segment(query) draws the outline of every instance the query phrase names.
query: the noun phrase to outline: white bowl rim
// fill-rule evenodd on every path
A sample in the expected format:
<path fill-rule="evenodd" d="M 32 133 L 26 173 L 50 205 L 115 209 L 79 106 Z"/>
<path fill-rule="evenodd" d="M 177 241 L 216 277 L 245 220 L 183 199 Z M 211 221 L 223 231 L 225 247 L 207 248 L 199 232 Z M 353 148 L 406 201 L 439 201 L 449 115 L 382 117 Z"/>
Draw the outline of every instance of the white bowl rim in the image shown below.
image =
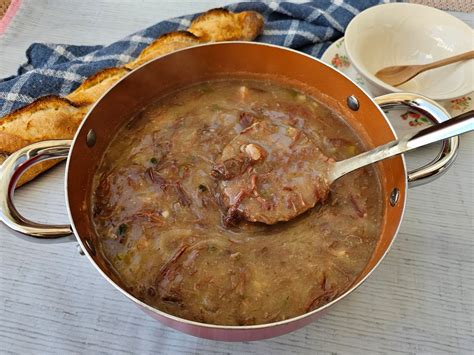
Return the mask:
<path fill-rule="evenodd" d="M 350 42 L 351 33 L 350 29 L 354 26 L 355 20 L 359 21 L 362 15 L 368 16 L 366 15 L 372 12 L 379 10 L 381 6 L 387 9 L 388 7 L 411 8 L 416 8 L 425 11 L 431 11 L 455 20 L 458 24 L 474 34 L 474 30 L 466 23 L 445 11 L 425 5 L 412 3 L 386 3 L 384 4 L 380 4 L 369 8 L 361 12 L 351 20 L 346 29 L 344 36 L 344 45 L 350 61 L 354 66 L 358 72 L 362 73 L 365 78 L 370 81 L 390 92 L 406 92 L 406 91 L 387 84 L 363 68 L 355 61 L 347 43 Z M 452 96 L 431 95 L 430 99 L 438 101 L 450 100 L 468 95 L 474 91 L 472 89 L 465 92 Z"/>

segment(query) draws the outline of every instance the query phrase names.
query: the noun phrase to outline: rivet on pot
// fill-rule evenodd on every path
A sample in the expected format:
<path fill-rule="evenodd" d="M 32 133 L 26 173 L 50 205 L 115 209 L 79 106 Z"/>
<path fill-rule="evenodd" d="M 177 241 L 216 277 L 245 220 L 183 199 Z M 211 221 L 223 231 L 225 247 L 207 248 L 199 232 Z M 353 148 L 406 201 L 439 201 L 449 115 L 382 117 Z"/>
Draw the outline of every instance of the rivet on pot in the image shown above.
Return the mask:
<path fill-rule="evenodd" d="M 91 255 L 95 256 L 96 254 L 95 246 L 92 243 L 89 239 L 85 239 L 84 242 L 84 243 L 88 250 Z"/>
<path fill-rule="evenodd" d="M 77 251 L 81 256 L 82 256 L 86 255 L 85 254 L 83 250 L 79 244 L 76 245 Z"/>
<path fill-rule="evenodd" d="M 358 111 L 360 106 L 359 103 L 358 99 L 353 95 L 347 97 L 347 104 L 350 109 L 354 111 Z"/>
<path fill-rule="evenodd" d="M 400 196 L 400 192 L 398 188 L 394 188 L 391 193 L 390 196 L 390 204 L 393 208 L 397 203 L 398 201 Z"/>
<path fill-rule="evenodd" d="M 96 134 L 94 130 L 92 129 L 91 128 L 87 134 L 86 138 L 86 142 L 88 147 L 93 147 L 95 145 L 96 141 Z"/>

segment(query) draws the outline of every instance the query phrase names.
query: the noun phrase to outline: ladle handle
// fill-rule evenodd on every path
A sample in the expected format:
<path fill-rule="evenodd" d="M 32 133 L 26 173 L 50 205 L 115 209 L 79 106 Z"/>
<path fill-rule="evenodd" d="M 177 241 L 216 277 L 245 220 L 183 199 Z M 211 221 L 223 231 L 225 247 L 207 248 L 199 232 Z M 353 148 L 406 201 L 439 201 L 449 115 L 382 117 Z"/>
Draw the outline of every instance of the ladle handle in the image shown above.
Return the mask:
<path fill-rule="evenodd" d="M 407 134 L 400 139 L 386 144 L 348 159 L 335 163 L 330 175 L 330 180 L 333 181 L 342 176 L 352 171 L 373 163 L 404 153 L 429 144 L 433 143 L 474 130 L 474 110 L 472 110 L 443 122 L 424 129 L 414 134 Z"/>

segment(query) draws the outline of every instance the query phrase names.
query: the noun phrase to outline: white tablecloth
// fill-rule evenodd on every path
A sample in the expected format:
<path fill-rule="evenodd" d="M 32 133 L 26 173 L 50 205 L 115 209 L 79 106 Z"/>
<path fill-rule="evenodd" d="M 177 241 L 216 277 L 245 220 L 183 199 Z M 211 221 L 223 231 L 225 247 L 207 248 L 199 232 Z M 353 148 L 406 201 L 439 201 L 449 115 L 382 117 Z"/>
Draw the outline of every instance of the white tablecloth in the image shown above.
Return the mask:
<path fill-rule="evenodd" d="M 223 343 L 194 338 L 172 330 L 149 318 L 104 280 L 88 261 L 77 253 L 74 244 L 43 245 L 22 241 L 0 224 L 0 353 L 137 353 L 240 353 L 244 354 L 335 353 L 472 353 L 474 346 L 474 304 L 473 169 L 474 135 L 463 136 L 458 161 L 445 176 L 431 184 L 410 190 L 405 219 L 398 237 L 388 257 L 366 283 L 317 322 L 291 334 L 269 340 L 250 343 Z M 20 9 L 4 35 L 0 37 L 0 77 L 14 73 L 19 63 L 24 61 L 24 51 L 32 41 L 98 44 L 110 42 L 161 19 L 224 5 L 227 1 L 200 0 L 196 1 L 143 0 L 95 1 L 91 0 L 45 1 L 23 0 Z M 37 181 L 21 189 L 16 195 L 21 209 L 28 217 L 45 222 L 67 222 L 63 194 L 63 168 L 47 173 Z M 436 151 L 428 148 L 410 158 L 411 165 L 427 160 Z M 473 25 L 472 15 L 455 14 Z"/>

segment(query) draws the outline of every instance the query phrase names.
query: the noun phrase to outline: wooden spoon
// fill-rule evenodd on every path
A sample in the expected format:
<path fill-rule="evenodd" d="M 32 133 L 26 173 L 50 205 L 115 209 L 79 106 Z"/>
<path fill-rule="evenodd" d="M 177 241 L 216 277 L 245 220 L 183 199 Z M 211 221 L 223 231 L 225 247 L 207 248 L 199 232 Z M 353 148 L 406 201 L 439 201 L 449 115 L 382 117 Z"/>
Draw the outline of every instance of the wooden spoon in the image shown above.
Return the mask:
<path fill-rule="evenodd" d="M 419 74 L 425 71 L 443 66 L 460 61 L 474 59 L 474 50 L 460 54 L 430 63 L 421 65 L 407 65 L 395 66 L 387 67 L 378 71 L 375 76 L 386 83 L 392 86 L 398 86 L 410 80 Z"/>

